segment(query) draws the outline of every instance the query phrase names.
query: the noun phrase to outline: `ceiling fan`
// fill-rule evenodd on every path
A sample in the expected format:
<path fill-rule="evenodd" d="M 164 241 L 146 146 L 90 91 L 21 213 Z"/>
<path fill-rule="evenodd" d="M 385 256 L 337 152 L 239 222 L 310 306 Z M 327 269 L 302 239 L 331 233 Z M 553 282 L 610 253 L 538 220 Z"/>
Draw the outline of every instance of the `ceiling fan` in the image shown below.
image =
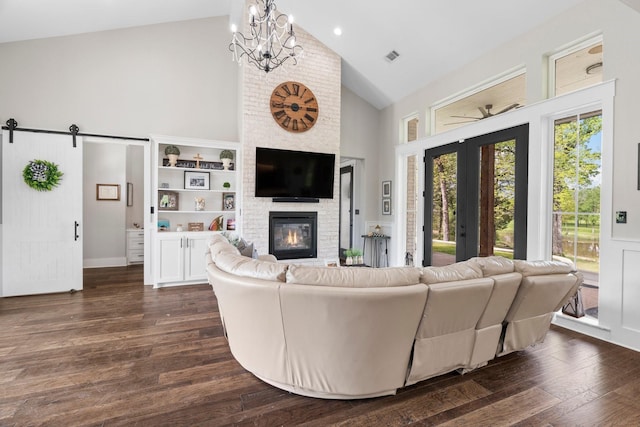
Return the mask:
<path fill-rule="evenodd" d="M 490 112 L 494 105 L 490 104 L 487 104 L 483 107 L 479 105 L 478 109 L 482 115 L 482 117 L 463 116 L 457 115 L 450 116 L 454 118 L 459 118 L 466 119 L 465 121 L 449 123 L 446 125 L 451 125 L 464 123 L 468 123 L 476 121 L 485 119 L 492 116 L 504 113 L 520 106 L 520 103 L 513 103 L 499 111 L 494 113 Z"/>

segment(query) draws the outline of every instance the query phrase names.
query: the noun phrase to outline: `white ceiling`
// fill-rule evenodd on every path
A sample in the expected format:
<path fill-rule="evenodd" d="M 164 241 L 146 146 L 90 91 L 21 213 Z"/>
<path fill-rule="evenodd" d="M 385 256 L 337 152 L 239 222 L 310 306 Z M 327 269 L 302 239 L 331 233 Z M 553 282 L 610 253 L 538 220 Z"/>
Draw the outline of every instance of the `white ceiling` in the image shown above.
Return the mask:
<path fill-rule="evenodd" d="M 343 84 L 378 108 L 383 108 L 517 36 L 539 25 L 553 16 L 584 0 L 395 0 L 391 2 L 364 0 L 277 0 L 278 8 L 283 12 L 294 15 L 296 23 L 333 50 L 343 58 Z M 5 42 L 72 34 L 230 14 L 232 4 L 243 0 L 0 0 L 0 43 Z M 393 49 L 401 56 L 391 64 L 384 58 Z M 337 38 L 332 32 L 336 26 L 342 27 L 343 35 Z"/>

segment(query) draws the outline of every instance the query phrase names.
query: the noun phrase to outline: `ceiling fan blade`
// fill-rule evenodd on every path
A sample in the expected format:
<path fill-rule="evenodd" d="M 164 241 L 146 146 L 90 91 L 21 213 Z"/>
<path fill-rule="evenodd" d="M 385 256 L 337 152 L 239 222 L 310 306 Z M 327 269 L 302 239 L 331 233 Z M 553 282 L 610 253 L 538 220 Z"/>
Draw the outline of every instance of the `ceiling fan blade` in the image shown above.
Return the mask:
<path fill-rule="evenodd" d="M 471 120 L 480 120 L 484 117 L 480 117 L 464 116 L 456 115 L 452 115 L 449 117 L 455 118 L 459 118 Z"/>
<path fill-rule="evenodd" d="M 500 114 L 511 110 L 512 109 L 516 108 L 521 104 L 515 103 L 512 104 L 508 106 L 496 113 L 494 114 Z"/>
<path fill-rule="evenodd" d="M 475 122 L 481 119 L 477 119 L 473 120 L 463 121 L 457 122 L 445 123 L 444 126 L 454 125 L 461 124 L 471 123 Z"/>

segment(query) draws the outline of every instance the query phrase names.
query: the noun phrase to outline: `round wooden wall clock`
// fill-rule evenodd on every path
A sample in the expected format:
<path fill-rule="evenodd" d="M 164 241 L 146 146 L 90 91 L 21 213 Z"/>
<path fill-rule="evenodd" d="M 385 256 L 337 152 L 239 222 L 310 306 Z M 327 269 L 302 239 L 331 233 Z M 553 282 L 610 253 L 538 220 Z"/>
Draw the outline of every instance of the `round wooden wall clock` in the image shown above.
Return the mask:
<path fill-rule="evenodd" d="M 317 120 L 318 116 L 318 103 L 316 98 L 312 91 L 302 83 L 291 81 L 279 84 L 273 91 L 270 100 L 270 107 L 272 115 L 276 122 L 285 130 L 298 133 L 306 131 L 313 127 Z"/>

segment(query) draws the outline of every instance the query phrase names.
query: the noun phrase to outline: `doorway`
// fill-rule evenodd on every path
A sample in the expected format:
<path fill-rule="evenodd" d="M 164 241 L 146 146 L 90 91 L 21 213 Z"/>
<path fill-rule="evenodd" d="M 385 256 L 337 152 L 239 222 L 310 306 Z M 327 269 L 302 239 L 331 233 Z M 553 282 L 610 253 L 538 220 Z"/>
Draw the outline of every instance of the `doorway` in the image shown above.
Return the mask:
<path fill-rule="evenodd" d="M 526 259 L 526 226 L 528 158 L 528 124 L 526 124 L 430 149 L 425 151 L 425 171 L 424 256 L 423 265 L 443 266 L 478 256 L 500 255 L 513 259 Z"/>
<path fill-rule="evenodd" d="M 340 213 L 339 226 L 339 257 L 344 259 L 346 250 L 352 248 L 353 244 L 353 179 L 354 169 L 352 165 L 348 165 L 340 168 L 340 205 L 339 209 Z"/>

